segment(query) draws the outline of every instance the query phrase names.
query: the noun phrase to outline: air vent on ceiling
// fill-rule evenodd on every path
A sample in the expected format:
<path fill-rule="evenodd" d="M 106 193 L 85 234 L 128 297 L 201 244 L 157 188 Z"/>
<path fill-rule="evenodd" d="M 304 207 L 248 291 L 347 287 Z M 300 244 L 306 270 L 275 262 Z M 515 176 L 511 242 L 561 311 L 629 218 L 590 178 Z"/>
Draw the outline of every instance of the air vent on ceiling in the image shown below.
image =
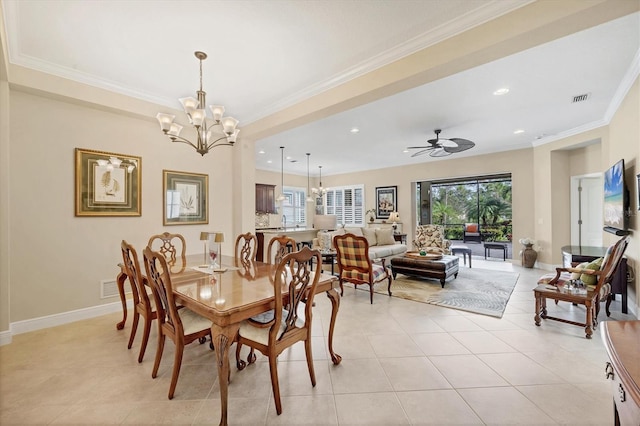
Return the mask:
<path fill-rule="evenodd" d="M 572 103 L 576 103 L 586 101 L 590 97 L 590 93 L 586 93 L 586 94 L 577 95 L 573 97 Z"/>

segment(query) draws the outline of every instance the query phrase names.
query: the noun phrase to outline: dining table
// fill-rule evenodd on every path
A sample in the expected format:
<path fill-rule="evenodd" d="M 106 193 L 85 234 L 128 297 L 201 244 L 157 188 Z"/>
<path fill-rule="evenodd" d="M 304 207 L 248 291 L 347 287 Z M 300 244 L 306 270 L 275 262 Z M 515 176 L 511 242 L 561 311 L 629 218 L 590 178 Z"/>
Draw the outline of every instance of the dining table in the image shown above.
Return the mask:
<path fill-rule="evenodd" d="M 187 264 L 170 273 L 176 302 L 212 321 L 211 332 L 215 353 L 220 393 L 221 415 L 220 425 L 228 425 L 228 380 L 230 376 L 229 350 L 235 339 L 242 321 L 274 308 L 274 275 L 277 265 L 260 262 L 240 262 L 230 256 L 222 256 L 220 269 L 211 269 L 202 264 L 203 254 L 187 256 Z M 338 285 L 337 277 L 323 271 L 319 268 L 312 273 L 321 273 L 315 293 L 325 292 L 331 302 L 331 316 L 328 337 L 328 347 L 332 362 L 337 365 L 341 362 L 341 357 L 333 351 L 333 335 L 341 298 L 336 289 Z M 123 318 L 116 326 L 118 330 L 123 328 L 127 317 L 124 284 L 127 277 L 121 265 L 121 271 L 116 279 L 123 307 Z"/>

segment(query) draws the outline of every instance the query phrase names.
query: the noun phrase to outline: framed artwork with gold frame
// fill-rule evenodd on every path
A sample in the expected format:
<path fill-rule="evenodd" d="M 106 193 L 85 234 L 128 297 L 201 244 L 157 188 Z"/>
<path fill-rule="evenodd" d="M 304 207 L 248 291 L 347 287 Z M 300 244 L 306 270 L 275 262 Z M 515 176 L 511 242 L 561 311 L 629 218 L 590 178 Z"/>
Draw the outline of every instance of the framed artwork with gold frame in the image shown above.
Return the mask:
<path fill-rule="evenodd" d="M 202 174 L 169 170 L 163 170 L 163 225 L 208 224 L 208 174 Z"/>
<path fill-rule="evenodd" d="M 141 216 L 141 157 L 108 152 L 76 148 L 75 153 L 75 216 Z"/>

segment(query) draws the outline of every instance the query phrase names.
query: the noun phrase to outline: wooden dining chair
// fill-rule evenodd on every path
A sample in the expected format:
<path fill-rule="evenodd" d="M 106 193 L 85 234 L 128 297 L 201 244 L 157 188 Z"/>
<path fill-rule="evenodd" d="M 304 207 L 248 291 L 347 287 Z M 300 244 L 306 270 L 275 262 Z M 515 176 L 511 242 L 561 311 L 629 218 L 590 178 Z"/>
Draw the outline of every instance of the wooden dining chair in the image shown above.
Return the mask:
<path fill-rule="evenodd" d="M 311 342 L 312 312 L 313 300 L 317 284 L 321 274 L 320 270 L 313 272 L 310 264 L 314 260 L 318 263 L 321 259 L 319 251 L 304 247 L 302 250 L 286 254 L 277 266 L 273 283 L 274 289 L 274 309 L 265 314 L 271 317 L 263 321 L 261 325 L 249 320 L 242 322 L 238 331 L 236 358 L 237 368 L 241 370 L 247 365 L 240 358 L 240 349 L 242 345 L 247 345 L 268 357 L 271 376 L 272 387 L 277 414 L 281 414 L 282 410 L 278 380 L 277 361 L 278 355 L 297 342 L 304 341 L 307 364 L 312 386 L 316 385 Z M 250 354 L 248 360 L 252 364 L 256 359 Z M 299 316 L 301 312 L 305 313 Z"/>
<path fill-rule="evenodd" d="M 166 337 L 170 338 L 176 347 L 171 382 L 168 395 L 169 400 L 173 398 L 181 366 L 185 345 L 197 340 L 201 343 L 205 342 L 207 336 L 211 337 L 211 330 L 212 322 L 185 307 L 178 309 L 175 300 L 167 261 L 163 253 L 154 251 L 147 247 L 143 251 L 144 263 L 148 280 L 149 280 L 157 309 L 158 329 L 158 345 L 152 375 L 156 379 L 163 352 Z M 209 345 L 213 350 L 213 343 Z"/>
<path fill-rule="evenodd" d="M 157 319 L 157 314 L 153 300 L 153 296 L 149 297 L 148 291 L 152 291 L 147 280 L 143 276 L 140 267 L 137 253 L 133 246 L 122 240 L 121 245 L 121 249 L 124 267 L 125 272 L 131 284 L 133 299 L 133 323 L 127 349 L 131 349 L 136 333 L 140 316 L 144 317 L 144 323 L 143 336 L 138 357 L 138 363 L 142 362 L 148 342 L 151 328 L 151 324 L 153 320 Z"/>
<path fill-rule="evenodd" d="M 543 276 L 538 281 L 538 286 L 534 289 L 535 305 L 535 325 L 540 326 L 542 318 L 585 327 L 586 338 L 591 339 L 593 332 L 598 323 L 597 319 L 599 312 L 600 302 L 606 300 L 606 308 L 607 316 L 610 315 L 609 307 L 612 298 L 611 291 L 611 282 L 620 263 L 623 255 L 628 245 L 630 239 L 628 236 L 620 239 L 613 245 L 609 247 L 599 270 L 576 268 L 556 268 L 556 273 Z M 557 305 L 559 301 L 569 302 L 575 305 L 584 305 L 586 312 L 586 318 L 584 323 L 548 315 L 546 300 L 551 298 Z M 571 273 L 584 274 L 598 277 L 595 286 L 587 287 L 585 294 L 579 294 L 565 290 L 565 284 L 572 279 Z"/>
<path fill-rule="evenodd" d="M 380 259 L 381 264 L 376 263 L 370 259 L 368 248 L 369 248 L 368 241 L 365 237 L 347 233 L 347 234 L 334 236 L 334 245 L 336 249 L 336 257 L 339 273 L 339 282 L 341 289 L 341 296 L 343 293 L 343 282 L 350 282 L 357 288 L 358 285 L 365 284 L 369 285 L 370 297 L 370 302 L 373 304 L 374 284 L 384 280 L 388 280 L 388 292 L 391 297 L 391 290 L 392 276 L 385 264 L 385 258 Z"/>
<path fill-rule="evenodd" d="M 255 261 L 257 256 L 257 251 L 258 241 L 256 235 L 249 232 L 238 235 L 236 239 L 235 246 L 235 258 L 244 261 Z"/>
<path fill-rule="evenodd" d="M 297 246 L 295 240 L 289 237 L 285 236 L 277 236 L 272 238 L 269 242 L 267 252 L 267 263 L 278 265 L 284 256 L 289 253 L 296 250 Z"/>
<path fill-rule="evenodd" d="M 186 267 L 186 243 L 184 237 L 180 234 L 174 234 L 165 232 L 161 234 L 151 236 L 147 244 L 152 250 L 160 252 L 167 262 L 172 273 L 182 272 Z"/>

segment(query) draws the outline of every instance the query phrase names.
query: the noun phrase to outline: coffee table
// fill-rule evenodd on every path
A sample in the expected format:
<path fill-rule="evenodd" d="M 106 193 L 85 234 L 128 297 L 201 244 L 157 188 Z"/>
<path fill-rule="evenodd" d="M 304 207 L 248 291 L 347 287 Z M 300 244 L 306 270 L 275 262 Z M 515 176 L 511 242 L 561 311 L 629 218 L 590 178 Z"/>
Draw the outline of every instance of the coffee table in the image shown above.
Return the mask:
<path fill-rule="evenodd" d="M 401 273 L 406 275 L 427 278 L 432 278 L 439 279 L 442 287 L 444 288 L 445 282 L 449 277 L 453 276 L 457 278 L 459 267 L 459 258 L 456 256 L 444 255 L 439 259 L 423 259 L 409 253 L 402 256 L 393 257 L 391 260 L 391 266 L 393 278 L 396 278 L 397 273 Z"/>

